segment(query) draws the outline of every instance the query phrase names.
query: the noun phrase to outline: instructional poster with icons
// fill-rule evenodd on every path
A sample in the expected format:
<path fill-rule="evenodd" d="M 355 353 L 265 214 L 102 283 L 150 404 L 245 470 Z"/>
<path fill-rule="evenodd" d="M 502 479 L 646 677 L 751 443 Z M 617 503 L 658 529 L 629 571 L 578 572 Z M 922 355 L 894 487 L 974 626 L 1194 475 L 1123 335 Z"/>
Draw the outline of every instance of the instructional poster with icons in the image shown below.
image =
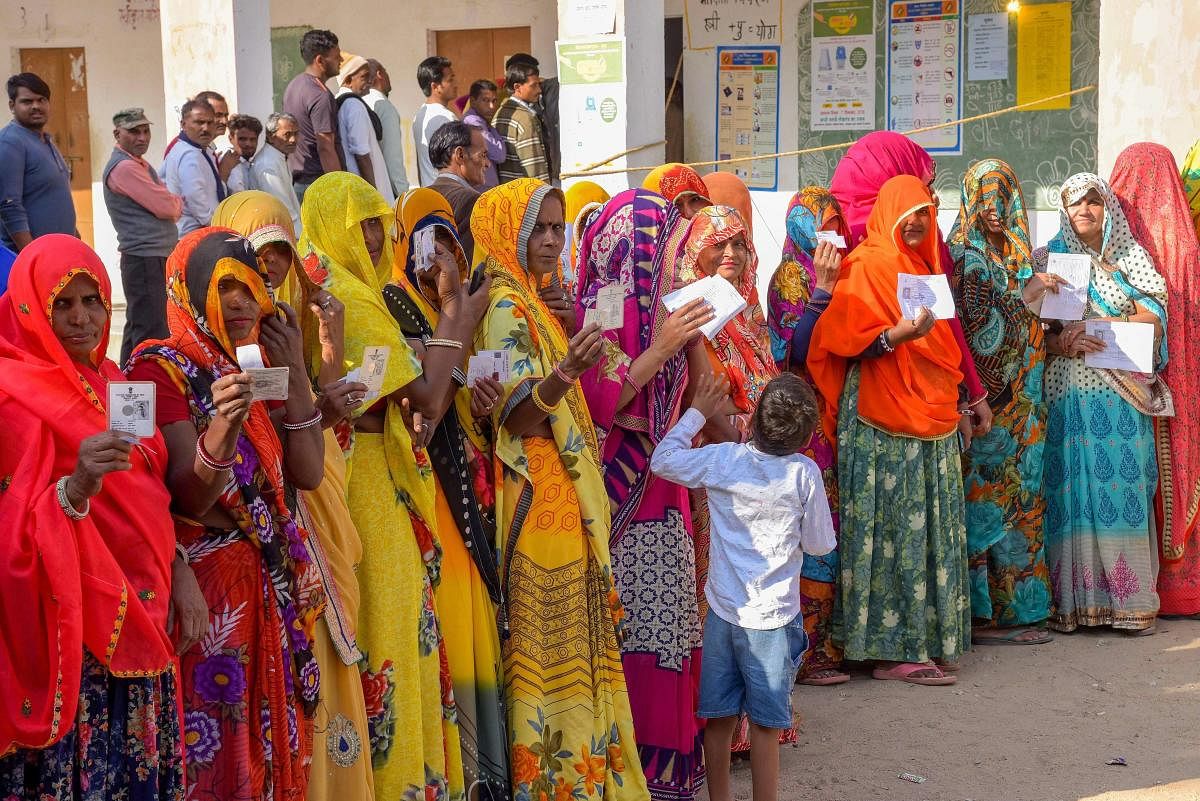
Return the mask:
<path fill-rule="evenodd" d="M 779 46 L 757 47 L 718 47 L 716 107 L 717 121 L 716 160 L 775 154 L 779 149 Z M 777 158 L 763 158 L 718 168 L 735 173 L 751 189 L 776 190 L 778 181 Z"/>
<path fill-rule="evenodd" d="M 561 141 L 565 170 L 575 170 L 606 158 L 625 147 L 624 140 L 626 105 L 625 64 L 625 41 L 624 37 L 608 36 L 585 41 L 555 42 L 560 87 L 559 112 L 561 119 L 573 121 L 571 127 L 577 134 L 574 141 Z"/>
<path fill-rule="evenodd" d="M 887 40 L 886 129 L 896 131 L 906 131 L 957 120 L 961 117 L 962 99 L 962 21 L 960 0 L 903 0 L 890 2 Z M 916 135 L 912 138 L 931 153 L 958 155 L 962 153 L 961 126 L 952 126 Z"/>
<path fill-rule="evenodd" d="M 811 96 L 810 129 L 819 131 L 870 130 L 875 129 L 875 49 L 873 0 L 813 0 L 811 7 L 812 35 L 811 60 Z"/>

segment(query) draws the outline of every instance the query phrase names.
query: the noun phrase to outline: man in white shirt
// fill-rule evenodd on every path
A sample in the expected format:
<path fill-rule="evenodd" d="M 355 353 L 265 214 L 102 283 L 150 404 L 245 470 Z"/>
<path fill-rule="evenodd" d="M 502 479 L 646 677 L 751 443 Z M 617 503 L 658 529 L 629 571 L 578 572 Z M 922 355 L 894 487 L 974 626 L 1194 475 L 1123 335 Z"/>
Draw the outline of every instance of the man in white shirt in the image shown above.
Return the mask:
<path fill-rule="evenodd" d="M 404 159 L 401 115 L 388 98 L 392 89 L 390 77 L 381 63 L 374 59 L 367 59 L 368 67 L 368 90 L 364 99 L 380 120 L 383 133 L 381 147 L 394 193 L 399 199 L 409 188 Z"/>
<path fill-rule="evenodd" d="M 258 141 L 263 129 L 262 123 L 254 116 L 237 114 L 231 117 L 228 122 L 229 137 L 233 144 L 237 160 L 229 174 L 227 185 L 230 193 L 260 189 L 253 171 L 254 162 L 258 148 Z"/>
<path fill-rule="evenodd" d="M 437 178 L 438 174 L 429 157 L 429 142 L 434 132 L 447 122 L 457 119 L 457 115 L 449 108 L 449 104 L 458 96 L 454 72 L 450 60 L 440 56 L 431 56 L 420 63 L 417 70 L 417 81 L 427 101 L 419 108 L 413 120 L 412 131 L 417 156 L 419 184 L 424 187 L 430 186 Z"/>
<path fill-rule="evenodd" d="M 209 147 L 215 134 L 215 114 L 211 105 L 204 101 L 191 100 L 184 104 L 181 116 L 181 131 L 177 141 L 171 148 L 162 165 L 161 175 L 169 191 L 183 199 L 183 212 L 177 224 L 180 236 L 209 225 L 216 207 L 227 195 L 227 190 L 218 173 L 218 165 Z"/>
<path fill-rule="evenodd" d="M 815 397 L 803 380 L 788 372 L 770 381 L 762 392 L 752 420 L 752 442 L 727 442 L 694 448 L 690 445 L 707 421 L 728 403 L 729 381 L 706 372 L 701 375 L 692 405 L 655 448 L 649 468 L 661 479 L 708 491 L 710 522 L 710 563 L 705 595 L 711 609 L 706 617 L 697 715 L 706 719 L 704 745 L 711 798 L 730 798 L 729 754 L 740 711 L 750 718 L 751 764 L 755 798 L 776 799 L 779 767 L 778 735 L 792 724 L 791 691 L 808 643 L 803 624 L 799 582 L 805 554 L 826 555 L 837 545 L 821 473 L 814 462 L 801 454 L 820 420 Z"/>
<path fill-rule="evenodd" d="M 378 119 L 363 98 L 367 90 L 369 67 L 365 59 L 360 56 L 350 56 L 343 62 L 338 78 L 340 88 L 336 98 L 338 128 L 347 170 L 362 177 L 379 191 L 390 206 L 396 199 L 380 145 L 381 131 Z"/>
<path fill-rule="evenodd" d="M 257 188 L 272 195 L 281 201 L 289 211 L 297 240 L 301 233 L 300 204 L 293 185 L 291 172 L 287 159 L 295 151 L 298 141 L 299 124 L 295 117 L 286 113 L 273 113 L 267 118 L 265 143 L 253 160 L 253 175 Z"/>

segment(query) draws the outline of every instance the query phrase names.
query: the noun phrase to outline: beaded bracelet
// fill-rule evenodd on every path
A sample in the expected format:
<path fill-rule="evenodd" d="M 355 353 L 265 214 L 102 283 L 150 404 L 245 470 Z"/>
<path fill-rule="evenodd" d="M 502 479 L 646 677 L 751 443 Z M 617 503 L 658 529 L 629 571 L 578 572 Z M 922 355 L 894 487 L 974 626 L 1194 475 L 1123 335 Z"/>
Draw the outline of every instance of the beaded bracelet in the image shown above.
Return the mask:
<path fill-rule="evenodd" d="M 425 347 L 446 347 L 461 350 L 463 347 L 463 343 L 456 340 L 445 338 L 431 338 L 424 341 Z"/>
<path fill-rule="evenodd" d="M 456 366 L 457 367 L 452 368 L 451 375 L 452 381 L 460 387 L 465 387 L 468 382 L 467 375 L 461 368 Z"/>
<path fill-rule="evenodd" d="M 64 513 L 70 518 L 77 521 L 82 520 L 87 517 L 90 510 L 90 499 L 85 499 L 85 505 L 82 512 L 76 509 L 70 501 L 66 488 L 70 477 L 68 476 L 62 476 L 58 481 L 56 485 L 56 493 L 58 502 Z"/>
<path fill-rule="evenodd" d="M 232 468 L 236 460 L 236 453 L 227 460 L 219 460 L 209 454 L 206 449 L 203 442 L 204 436 L 203 434 L 197 438 L 196 447 L 196 454 L 198 459 L 207 467 L 215 472 L 221 472 Z"/>
<path fill-rule="evenodd" d="M 530 395 L 535 406 L 548 415 L 554 413 L 554 408 L 546 403 L 540 396 L 538 390 L 541 385 L 541 381 L 531 390 Z"/>
<path fill-rule="evenodd" d="M 886 330 L 883 330 L 879 336 L 879 341 L 881 346 L 886 353 L 892 353 L 895 351 L 895 347 L 889 343 Z"/>
<path fill-rule="evenodd" d="M 312 416 L 304 421 L 295 423 L 284 420 L 282 426 L 285 430 L 292 431 L 298 431 L 306 429 L 321 423 L 322 419 L 322 414 L 320 410 L 316 410 Z"/>

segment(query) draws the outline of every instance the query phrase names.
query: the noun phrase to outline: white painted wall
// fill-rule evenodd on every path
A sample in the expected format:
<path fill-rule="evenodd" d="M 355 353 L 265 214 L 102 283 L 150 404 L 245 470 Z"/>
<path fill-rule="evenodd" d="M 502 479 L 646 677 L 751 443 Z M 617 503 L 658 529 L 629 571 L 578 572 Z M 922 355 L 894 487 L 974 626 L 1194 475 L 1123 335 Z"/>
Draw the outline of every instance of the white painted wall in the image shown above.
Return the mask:
<path fill-rule="evenodd" d="M 1179 163 L 1200 135 L 1200 106 L 1194 93 L 1200 82 L 1200 3 L 1195 0 L 1102 0 L 1100 15 L 1098 158 L 1100 173 L 1107 178 L 1119 152 L 1131 143 L 1154 141 L 1170 148 Z"/>
<path fill-rule="evenodd" d="M 0 4 L 0 59 L 6 68 L 3 78 L 20 70 L 19 51 L 23 48 L 56 47 L 85 47 L 90 125 L 93 215 L 95 227 L 95 248 L 111 273 L 117 302 L 124 304 L 119 278 L 116 240 L 104 204 L 100 179 L 113 147 L 111 116 L 123 107 L 143 106 L 155 126 L 148 160 L 157 165 L 161 158 L 162 148 L 177 131 L 177 121 L 164 121 L 161 43 L 157 4 L 149 0 L 93 0 L 3 0 Z M 52 97 L 51 115 L 55 113 Z M 7 113 L 0 116 L 7 123 Z"/>

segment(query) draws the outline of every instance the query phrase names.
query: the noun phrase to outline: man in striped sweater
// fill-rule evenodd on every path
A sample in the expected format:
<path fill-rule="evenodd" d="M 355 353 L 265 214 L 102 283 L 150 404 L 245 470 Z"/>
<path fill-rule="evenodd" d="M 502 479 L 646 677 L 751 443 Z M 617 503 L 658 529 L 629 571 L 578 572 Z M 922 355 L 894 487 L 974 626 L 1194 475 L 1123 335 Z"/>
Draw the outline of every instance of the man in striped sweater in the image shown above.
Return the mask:
<path fill-rule="evenodd" d="M 506 72 L 506 84 L 512 93 L 499 107 L 492 122 L 493 126 L 505 141 L 505 161 L 498 166 L 500 183 L 527 177 L 550 182 L 544 130 L 533 106 L 541 95 L 541 78 L 537 67 L 525 62 L 511 63 Z"/>

